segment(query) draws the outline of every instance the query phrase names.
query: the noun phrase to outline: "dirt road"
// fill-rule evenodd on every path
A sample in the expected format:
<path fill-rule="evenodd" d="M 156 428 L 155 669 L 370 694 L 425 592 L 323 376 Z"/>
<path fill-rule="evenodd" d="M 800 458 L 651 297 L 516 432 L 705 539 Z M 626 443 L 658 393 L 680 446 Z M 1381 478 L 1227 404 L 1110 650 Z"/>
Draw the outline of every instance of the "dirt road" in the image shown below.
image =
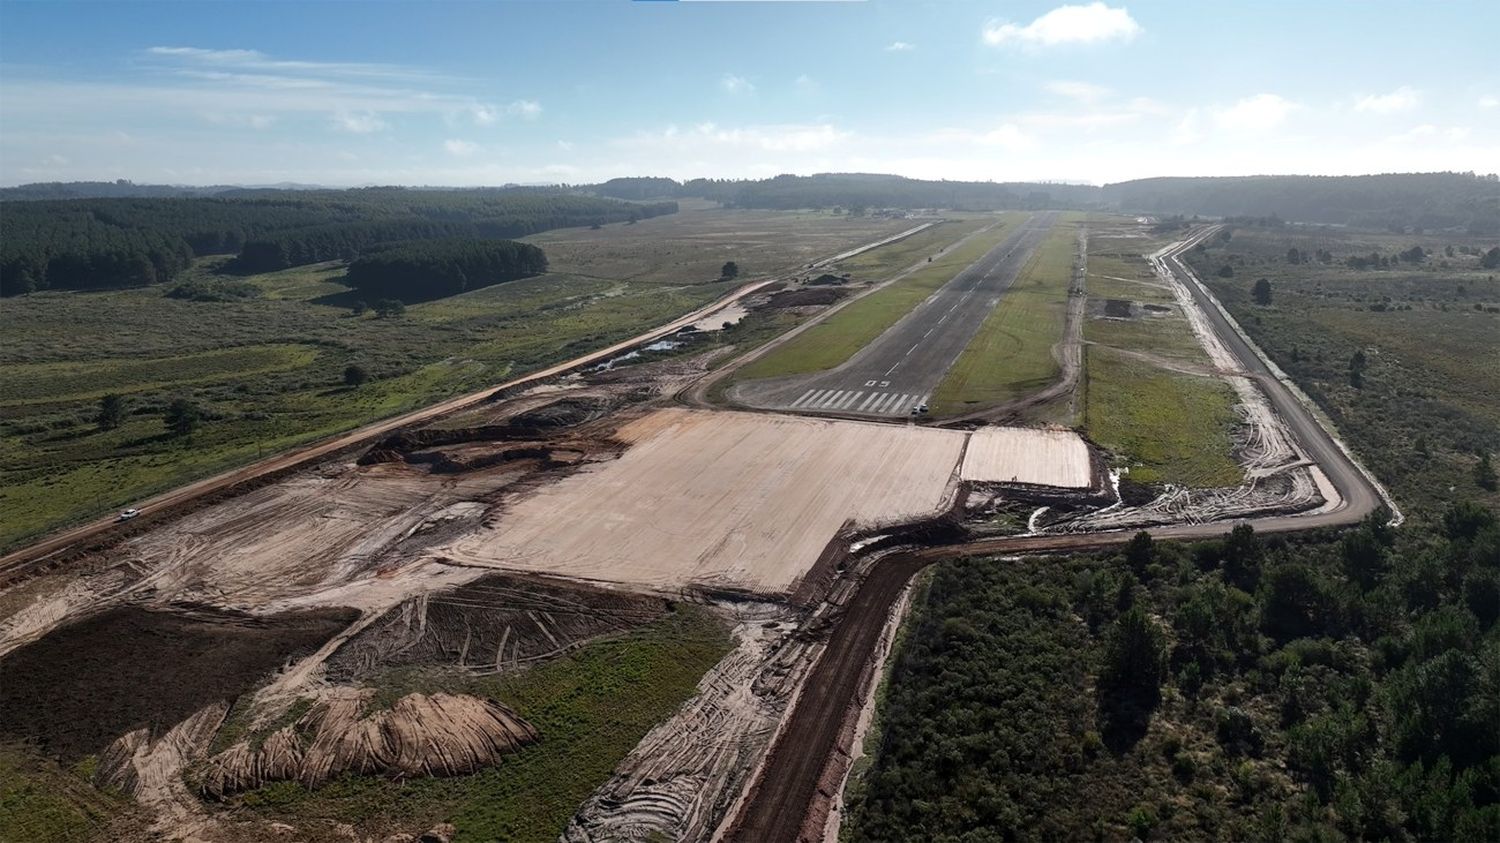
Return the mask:
<path fill-rule="evenodd" d="M 796 704 L 725 838 L 732 841 L 821 841 L 823 828 L 808 815 L 825 769 L 848 718 L 855 717 L 861 673 L 896 600 L 909 579 L 926 564 L 958 556 L 998 555 L 1047 551 L 1081 551 L 1115 547 L 1129 540 L 1133 530 L 1107 533 L 1006 537 L 894 555 L 876 564 L 833 631 Z M 1215 331 L 1256 381 L 1297 437 L 1299 445 L 1321 466 L 1343 499 L 1339 505 L 1304 515 L 1278 515 L 1248 520 L 1258 532 L 1286 532 L 1355 523 L 1386 502 L 1385 494 L 1282 381 L 1181 260 L 1180 255 L 1218 229 L 1211 226 L 1151 257 L 1183 280 L 1209 316 Z M 1154 537 L 1181 539 L 1207 538 L 1223 534 L 1232 524 L 1217 522 L 1152 528 Z"/>

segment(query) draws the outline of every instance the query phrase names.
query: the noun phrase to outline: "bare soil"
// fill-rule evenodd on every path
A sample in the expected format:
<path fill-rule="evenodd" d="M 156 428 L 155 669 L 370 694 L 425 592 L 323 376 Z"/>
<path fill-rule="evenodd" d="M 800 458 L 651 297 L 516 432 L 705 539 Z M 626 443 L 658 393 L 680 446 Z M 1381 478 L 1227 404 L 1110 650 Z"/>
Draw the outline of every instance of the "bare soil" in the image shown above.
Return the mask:
<path fill-rule="evenodd" d="M 202 608 L 163 612 L 132 607 L 115 609 L 59 629 L 0 659 L 0 737 L 36 741 L 44 751 L 68 763 L 101 751 L 122 734 L 144 728 L 158 735 L 213 702 L 231 700 L 262 682 L 271 671 L 318 648 L 358 616 L 352 610 L 326 609 L 259 617 Z"/>
<path fill-rule="evenodd" d="M 417 596 L 392 608 L 339 647 L 324 665 L 328 679 L 341 683 L 363 682 L 386 670 L 412 666 L 461 668 L 474 673 L 494 673 L 554 657 L 601 635 L 626 631 L 665 615 L 670 605 L 666 599 L 609 590 L 551 583 L 502 575 L 491 575 L 452 590 Z"/>

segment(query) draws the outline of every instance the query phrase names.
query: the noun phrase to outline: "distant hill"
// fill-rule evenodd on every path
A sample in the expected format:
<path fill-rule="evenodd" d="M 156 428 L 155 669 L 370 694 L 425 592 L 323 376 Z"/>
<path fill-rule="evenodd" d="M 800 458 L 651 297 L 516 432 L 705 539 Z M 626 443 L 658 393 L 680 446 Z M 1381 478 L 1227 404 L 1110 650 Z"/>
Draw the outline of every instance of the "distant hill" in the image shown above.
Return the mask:
<path fill-rule="evenodd" d="M 1062 207 L 1083 208 L 1098 206 L 1099 187 L 1058 183 L 1015 183 L 921 180 L 891 175 L 852 173 L 825 173 L 808 176 L 782 175 L 762 180 L 728 180 L 696 179 L 684 182 L 663 178 L 617 178 L 591 188 L 600 195 L 626 199 L 703 197 L 736 207 L 776 209 L 819 207 L 869 208 L 947 208 L 976 210 Z"/>
<path fill-rule="evenodd" d="M 103 198 L 169 198 L 214 196 L 245 189 L 234 185 L 188 186 L 137 184 L 125 180 L 110 182 L 53 182 L 25 184 L 16 187 L 0 188 L 0 200 L 49 200 Z"/>
<path fill-rule="evenodd" d="M 1059 183 L 930 181 L 888 175 L 827 173 L 808 176 L 785 175 L 761 180 L 724 180 L 696 179 L 684 182 L 663 178 L 619 178 L 586 188 L 603 196 L 625 199 L 704 197 L 732 207 L 781 209 L 802 208 L 948 208 L 978 210 L 1058 208 L 1115 210 L 1160 215 L 1198 215 L 1208 217 L 1278 217 L 1289 221 L 1384 229 L 1456 229 L 1484 235 L 1500 233 L 1500 179 L 1468 173 L 1440 173 L 1326 177 L 1316 176 L 1270 176 L 1143 179 L 1098 186 Z"/>
<path fill-rule="evenodd" d="M 582 193 L 637 202 L 692 197 L 706 198 L 731 207 L 775 209 L 814 208 L 937 208 L 988 210 L 1056 208 L 1207 217 L 1278 217 L 1286 221 L 1380 229 L 1462 230 L 1477 235 L 1500 235 L 1500 178 L 1447 172 L 1356 176 L 1171 177 L 1142 179 L 1098 186 L 1042 182 L 933 181 L 879 174 L 827 173 L 805 176 L 784 175 L 760 180 L 695 179 L 683 181 L 660 177 L 616 178 L 596 185 L 510 186 L 499 188 L 424 188 L 426 194 L 496 195 Z M 136 184 L 123 180 L 114 182 L 39 183 L 0 189 L 0 201 L 111 198 L 194 198 L 359 200 L 366 192 L 404 190 L 396 187 L 330 189 L 288 184 L 264 186 L 181 186 Z"/>
<path fill-rule="evenodd" d="M 1289 221 L 1332 224 L 1381 229 L 1423 228 L 1427 230 L 1460 229 L 1473 234 L 1500 235 L 1500 179 L 1468 173 L 1423 173 L 1331 177 L 1309 176 L 1267 176 L 1208 178 L 1152 178 L 1106 185 L 1101 189 L 1103 202 L 1114 208 L 1152 214 L 1194 214 L 1216 217 L 1238 216 L 1267 217 L 1274 215 Z"/>

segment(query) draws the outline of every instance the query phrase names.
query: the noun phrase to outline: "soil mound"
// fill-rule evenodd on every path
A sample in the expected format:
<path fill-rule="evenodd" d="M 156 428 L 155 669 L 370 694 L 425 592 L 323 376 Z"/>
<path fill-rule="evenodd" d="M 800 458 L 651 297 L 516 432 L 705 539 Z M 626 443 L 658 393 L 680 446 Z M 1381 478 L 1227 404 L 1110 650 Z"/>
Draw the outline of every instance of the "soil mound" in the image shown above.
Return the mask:
<path fill-rule="evenodd" d="M 313 788 L 345 773 L 403 778 L 467 774 L 500 763 L 501 757 L 539 739 L 536 730 L 512 710 L 497 701 L 467 695 L 414 693 L 400 698 L 390 709 L 367 711 L 373 692 L 367 689 L 342 693 L 319 702 L 295 722 L 257 740 L 252 735 L 207 760 L 197 783 L 202 794 L 217 798 L 277 781 L 295 780 Z"/>
<path fill-rule="evenodd" d="M 785 308 L 807 306 L 817 306 L 828 305 L 838 301 L 846 295 L 845 291 L 833 288 L 823 287 L 822 288 L 794 290 L 779 292 L 771 296 L 767 304 L 769 308 Z"/>
<path fill-rule="evenodd" d="M 585 396 L 559 400 L 516 415 L 510 422 L 516 426 L 541 430 L 552 430 L 574 426 L 598 419 L 611 409 L 615 403 L 606 398 L 594 396 Z"/>
<path fill-rule="evenodd" d="M 452 666 L 479 672 L 496 672 L 552 657 L 597 636 L 626 631 L 656 619 L 670 608 L 665 599 L 608 590 L 557 586 L 501 575 L 489 576 L 450 591 L 416 597 L 394 607 L 338 648 L 325 664 L 326 675 L 336 682 L 358 682 L 386 669 L 413 666 Z"/>

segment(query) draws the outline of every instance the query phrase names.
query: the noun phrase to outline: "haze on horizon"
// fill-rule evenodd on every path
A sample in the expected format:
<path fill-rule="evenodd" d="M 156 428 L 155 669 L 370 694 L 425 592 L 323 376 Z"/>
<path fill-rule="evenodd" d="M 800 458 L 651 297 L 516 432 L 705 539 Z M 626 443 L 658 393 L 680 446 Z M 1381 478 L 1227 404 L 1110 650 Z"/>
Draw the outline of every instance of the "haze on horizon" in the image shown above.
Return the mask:
<path fill-rule="evenodd" d="M 661 3 L 600 2 L 216 4 L 8 2 L 0 6 L 0 183 L 118 179 L 171 184 L 479 185 L 600 181 L 619 176 L 758 178 L 784 173 L 871 172 L 963 180 L 1107 182 L 1161 175 L 1327 174 L 1500 169 L 1500 63 L 1494 63 L 1490 38 L 1500 25 L 1500 4 L 1478 0 L 1422 6 L 1271 3 L 1212 8 L 1183 2 L 1007 2 L 1003 0 Z"/>

